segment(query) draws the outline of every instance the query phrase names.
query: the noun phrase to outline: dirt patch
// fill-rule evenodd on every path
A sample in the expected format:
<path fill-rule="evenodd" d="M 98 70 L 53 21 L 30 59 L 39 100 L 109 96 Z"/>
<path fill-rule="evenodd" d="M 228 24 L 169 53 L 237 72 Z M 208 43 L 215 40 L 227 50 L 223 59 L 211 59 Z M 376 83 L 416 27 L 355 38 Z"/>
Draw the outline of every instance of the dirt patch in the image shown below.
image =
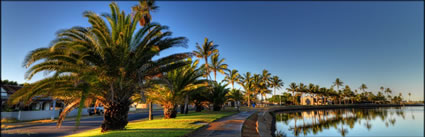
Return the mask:
<path fill-rule="evenodd" d="M 257 130 L 257 121 L 258 117 L 257 113 L 255 113 L 253 114 L 245 120 L 244 125 L 243 123 L 242 133 L 242 137 L 260 137 L 260 136 Z"/>

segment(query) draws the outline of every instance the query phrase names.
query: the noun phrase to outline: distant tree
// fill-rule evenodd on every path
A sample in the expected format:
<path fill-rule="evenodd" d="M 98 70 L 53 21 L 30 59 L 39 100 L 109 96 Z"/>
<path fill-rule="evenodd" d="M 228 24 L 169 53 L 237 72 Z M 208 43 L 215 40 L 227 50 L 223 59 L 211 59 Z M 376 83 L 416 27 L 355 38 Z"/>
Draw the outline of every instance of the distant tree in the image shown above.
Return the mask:
<path fill-rule="evenodd" d="M 363 84 L 358 88 L 364 92 L 367 91 L 365 90 L 369 88 L 365 85 L 367 84 Z"/>
<path fill-rule="evenodd" d="M 220 59 L 218 53 L 211 55 L 211 64 L 208 66 L 210 67 L 209 70 L 212 70 L 214 75 L 214 81 L 216 81 L 216 77 L 217 73 L 218 72 L 222 74 L 225 74 L 225 71 L 228 71 L 227 67 L 229 66 L 223 62 L 226 60 L 224 58 Z"/>
<path fill-rule="evenodd" d="M 254 88 L 254 84 L 253 79 L 250 72 L 246 72 L 246 74 L 245 74 L 241 77 L 240 78 L 239 83 L 243 88 L 245 91 L 245 95 L 247 99 L 247 102 L 249 108 L 251 105 L 251 96 L 252 96 L 255 89 Z"/>
<path fill-rule="evenodd" d="M 335 87 L 336 85 L 338 92 L 339 90 L 339 86 L 343 86 L 344 83 L 338 78 L 337 78 L 333 84 Z"/>
<path fill-rule="evenodd" d="M 271 86 L 273 89 L 274 95 L 276 95 L 276 89 L 278 89 L 278 90 L 282 88 L 284 86 L 284 82 L 277 76 L 273 76 L 271 80 Z M 279 101 L 279 104 L 281 104 L 281 101 Z"/>
<path fill-rule="evenodd" d="M 7 80 L 2 80 L 1 84 L 2 82 L 2 85 L 21 85 L 23 84 L 18 84 L 17 81 L 10 81 L 6 79 Z"/>
<path fill-rule="evenodd" d="M 409 101 L 410 103 L 410 98 L 411 94 L 409 91 L 408 95 L 409 97 Z"/>
<path fill-rule="evenodd" d="M 288 91 L 292 92 L 292 97 L 293 99 L 292 100 L 294 104 L 296 104 L 295 93 L 298 89 L 298 85 L 294 82 L 290 83 L 289 88 L 287 88 L 287 92 Z"/>
<path fill-rule="evenodd" d="M 226 81 L 227 83 L 232 85 L 232 89 L 234 89 L 234 84 L 235 82 L 238 83 L 240 79 L 240 73 L 239 75 L 238 70 L 234 69 L 230 71 L 227 72 L 229 73 L 226 73 L 226 75 L 224 79 L 225 83 Z"/>

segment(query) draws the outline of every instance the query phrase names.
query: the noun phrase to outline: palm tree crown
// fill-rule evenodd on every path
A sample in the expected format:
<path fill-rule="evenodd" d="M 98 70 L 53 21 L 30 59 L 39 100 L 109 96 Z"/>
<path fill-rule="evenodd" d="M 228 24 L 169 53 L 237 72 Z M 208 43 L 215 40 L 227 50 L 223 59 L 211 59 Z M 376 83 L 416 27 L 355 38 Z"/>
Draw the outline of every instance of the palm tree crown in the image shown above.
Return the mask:
<path fill-rule="evenodd" d="M 171 32 L 167 31 L 167 27 L 154 23 L 143 26 L 140 30 L 136 30 L 136 27 L 140 12 L 136 12 L 134 18 L 120 11 L 116 3 L 110 4 L 111 14 L 107 13 L 101 15 L 108 21 L 105 22 L 102 17 L 93 12 L 84 12 L 84 16 L 88 18 L 91 27 L 75 27 L 58 32 L 57 38 L 50 47 L 37 49 L 29 53 L 25 60 L 25 64 L 27 67 L 31 66 L 26 75 L 29 80 L 33 75 L 39 72 L 44 71 L 55 72 L 53 76 L 41 80 L 19 91 L 11 102 L 27 101 L 34 96 L 43 95 L 50 95 L 61 92 L 65 92 L 76 101 L 71 107 L 77 107 L 82 108 L 85 99 L 97 99 L 105 108 L 104 122 L 102 125 L 102 131 L 117 129 L 123 129 L 127 123 L 127 114 L 129 106 L 132 102 L 130 98 L 134 93 L 142 91 L 144 81 L 159 74 L 189 64 L 182 60 L 190 56 L 188 53 L 183 53 L 175 54 L 155 60 L 151 59 L 163 50 L 177 46 L 185 46 L 187 40 L 183 37 L 171 38 Z M 42 61 L 35 65 L 32 64 L 40 60 Z M 25 94 L 29 96 L 21 96 L 18 94 Z M 68 111 L 62 111 L 65 116 Z"/>
<path fill-rule="evenodd" d="M 208 58 L 212 55 L 216 53 L 218 53 L 218 48 L 217 50 L 218 45 L 214 45 L 213 42 L 208 40 L 208 38 L 205 38 L 204 42 L 201 47 L 197 42 L 196 45 L 196 50 L 194 51 L 193 52 L 195 56 L 199 58 L 204 59 L 205 63 L 204 65 L 205 65 L 206 72 L 205 77 L 208 77 L 209 73 L 210 73 L 209 68 L 208 62 Z"/>
<path fill-rule="evenodd" d="M 235 82 L 239 82 L 240 78 L 239 79 L 240 75 L 238 72 L 238 70 L 234 69 L 230 71 L 227 72 L 225 77 L 224 80 L 225 81 L 231 84 L 232 85 L 232 89 L 234 89 L 234 84 Z"/>
<path fill-rule="evenodd" d="M 139 13 L 139 23 L 141 26 L 145 26 L 145 25 L 150 23 L 151 19 L 152 19 L 151 16 L 150 12 L 153 11 L 157 10 L 159 7 L 155 5 L 155 1 L 153 0 L 141 0 L 138 5 L 132 7 L 133 16 L 135 16 L 136 13 Z"/>
<path fill-rule="evenodd" d="M 228 65 L 224 63 L 225 59 L 224 58 L 220 59 L 219 58 L 219 54 L 217 53 L 213 55 L 212 54 L 211 59 L 210 70 L 212 70 L 214 74 L 214 79 L 216 82 L 216 78 L 217 72 L 221 72 L 219 73 L 224 74 L 228 69 L 227 70 Z"/>
<path fill-rule="evenodd" d="M 339 86 L 343 86 L 344 83 L 338 78 L 337 78 L 333 84 L 335 86 L 337 86 L 337 90 L 339 90 Z"/>
<path fill-rule="evenodd" d="M 275 91 L 277 88 L 279 90 L 280 89 L 284 86 L 284 82 L 277 76 L 273 76 L 271 79 L 271 87 L 274 88 L 274 96 L 276 94 Z"/>

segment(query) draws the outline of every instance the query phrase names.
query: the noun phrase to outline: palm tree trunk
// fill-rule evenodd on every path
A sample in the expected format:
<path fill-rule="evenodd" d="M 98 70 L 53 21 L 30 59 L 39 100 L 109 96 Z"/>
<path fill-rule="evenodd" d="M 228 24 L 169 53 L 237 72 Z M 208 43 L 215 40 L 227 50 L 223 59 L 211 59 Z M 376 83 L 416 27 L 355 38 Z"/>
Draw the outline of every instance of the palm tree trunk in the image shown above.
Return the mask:
<path fill-rule="evenodd" d="M 240 101 L 235 102 L 237 103 L 237 111 L 240 112 Z"/>
<path fill-rule="evenodd" d="M 152 111 L 153 113 L 153 107 L 152 109 L 153 106 L 152 101 L 149 101 L 149 115 L 148 113 L 149 117 L 149 120 L 153 120 L 153 116 Z"/>
<path fill-rule="evenodd" d="M 209 72 L 208 63 L 208 59 L 205 55 L 204 60 L 205 58 L 205 62 L 206 76 L 207 81 L 208 79 Z"/>
<path fill-rule="evenodd" d="M 164 113 L 164 119 L 166 119 L 175 118 L 177 114 L 176 107 L 176 105 L 167 104 L 169 105 L 164 105 L 163 109 Z"/>
<path fill-rule="evenodd" d="M 188 93 L 185 97 L 184 111 L 184 114 L 188 114 L 188 106 L 189 98 Z"/>
<path fill-rule="evenodd" d="M 251 107 L 250 99 L 250 95 L 248 95 L 247 101 L 248 107 Z"/>
<path fill-rule="evenodd" d="M 216 81 L 216 69 L 214 72 L 214 81 Z"/>
<path fill-rule="evenodd" d="M 116 102 L 118 103 L 112 102 L 108 102 L 110 103 L 105 105 L 104 120 L 101 126 L 101 132 L 103 132 L 111 130 L 120 130 L 124 129 L 128 122 L 127 118 L 128 118 L 129 105 L 132 104 L 128 101 L 124 102 Z"/>

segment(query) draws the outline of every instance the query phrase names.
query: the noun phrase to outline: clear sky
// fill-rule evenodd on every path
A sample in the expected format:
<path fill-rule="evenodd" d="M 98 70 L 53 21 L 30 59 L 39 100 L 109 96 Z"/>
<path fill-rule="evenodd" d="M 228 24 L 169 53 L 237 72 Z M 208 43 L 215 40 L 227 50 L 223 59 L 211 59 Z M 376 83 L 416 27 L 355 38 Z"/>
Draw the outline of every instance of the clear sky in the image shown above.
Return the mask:
<path fill-rule="evenodd" d="M 285 91 L 289 83 L 293 82 L 314 83 L 328 88 L 337 77 L 354 89 L 359 87 L 363 83 L 367 84 L 370 91 L 377 92 L 381 86 L 393 89 L 393 95 L 402 92 L 406 98 L 408 91 L 412 93 L 412 100 L 423 100 L 424 94 L 424 28 L 423 2 L 272 2 L 223 2 L 201 1 L 167 2 L 161 1 L 157 3 L 159 10 L 153 13 L 153 21 L 169 26 L 174 36 L 184 36 L 189 39 L 188 48 L 176 48 L 164 52 L 161 56 L 173 53 L 190 51 L 194 50 L 196 41 L 200 43 L 207 37 L 219 46 L 221 57 L 225 57 L 230 69 L 236 69 L 243 73 L 248 72 L 259 73 L 265 68 L 285 81 L 284 89 L 277 92 Z M 83 11 L 89 10 L 98 13 L 109 12 L 108 2 L 85 2 L 81 1 L 67 2 L 2 2 L 1 25 L 1 67 L 2 79 L 16 80 L 20 83 L 36 81 L 44 77 L 43 72 L 29 81 L 24 80 L 24 74 L 27 69 L 22 67 L 23 59 L 31 50 L 41 47 L 46 47 L 55 37 L 55 32 L 75 26 L 89 26 L 87 19 L 82 16 Z M 118 2 L 119 7 L 129 13 L 130 7 L 138 3 L 134 2 Z M 223 76 L 218 74 L 217 79 L 221 80 Z"/>

